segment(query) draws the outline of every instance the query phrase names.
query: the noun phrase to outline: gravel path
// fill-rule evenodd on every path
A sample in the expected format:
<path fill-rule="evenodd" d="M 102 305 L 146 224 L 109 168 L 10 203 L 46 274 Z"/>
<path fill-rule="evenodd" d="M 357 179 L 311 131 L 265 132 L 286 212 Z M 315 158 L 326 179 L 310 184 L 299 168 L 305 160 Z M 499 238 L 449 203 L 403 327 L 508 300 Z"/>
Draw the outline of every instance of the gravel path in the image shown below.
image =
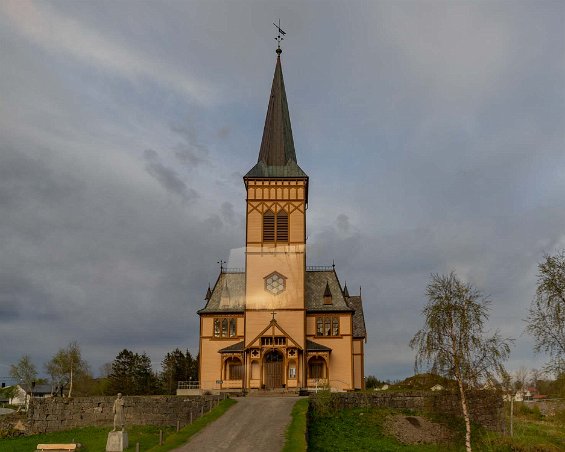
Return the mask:
<path fill-rule="evenodd" d="M 291 419 L 290 414 L 293 406 L 300 399 L 297 397 L 248 397 L 236 399 L 238 403 L 233 406 L 217 420 L 192 437 L 190 441 L 180 448 L 174 450 L 178 452 L 209 452 L 227 450 L 231 452 L 277 452 L 283 449 L 286 429 Z"/>

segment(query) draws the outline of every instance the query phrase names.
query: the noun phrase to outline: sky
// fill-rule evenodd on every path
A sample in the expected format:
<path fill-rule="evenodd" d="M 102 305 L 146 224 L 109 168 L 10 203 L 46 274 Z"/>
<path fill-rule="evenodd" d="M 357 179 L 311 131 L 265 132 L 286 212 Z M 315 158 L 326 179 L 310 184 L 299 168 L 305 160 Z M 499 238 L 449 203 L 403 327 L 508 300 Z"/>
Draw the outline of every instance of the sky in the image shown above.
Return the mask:
<path fill-rule="evenodd" d="M 414 355 L 407 342 L 423 325 L 421 314 L 431 274 L 453 272 L 492 299 L 487 329 L 515 339 L 508 369 L 542 367 L 546 357 L 533 354 L 533 340 L 524 332 L 527 309 L 536 291 L 537 266 L 545 254 L 565 249 L 565 3 L 561 1 L 310 1 L 45 1 L 0 1 L 0 380 L 5 381 L 10 365 L 28 353 L 42 374 L 45 361 L 71 341 L 78 342 L 95 375 L 124 348 L 149 354 L 157 370 L 165 354 L 177 347 L 198 353 L 198 316 L 208 284 L 217 280 L 220 258 L 234 264 L 244 244 L 245 193 L 242 177 L 257 161 L 275 62 L 274 20 L 285 30 L 282 63 L 298 162 L 310 177 L 308 218 L 308 265 L 332 265 L 353 296 L 361 286 L 368 334 L 364 373 L 383 379 L 398 379 L 413 375 Z"/>

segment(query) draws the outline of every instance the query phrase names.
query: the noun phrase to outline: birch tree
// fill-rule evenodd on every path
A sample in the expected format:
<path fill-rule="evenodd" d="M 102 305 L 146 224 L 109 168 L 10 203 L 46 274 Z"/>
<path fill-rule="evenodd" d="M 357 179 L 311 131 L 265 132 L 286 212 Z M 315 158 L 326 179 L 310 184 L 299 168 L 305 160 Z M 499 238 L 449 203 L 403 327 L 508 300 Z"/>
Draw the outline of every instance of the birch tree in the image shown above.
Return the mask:
<path fill-rule="evenodd" d="M 62 348 L 54 355 L 50 361 L 45 364 L 45 369 L 50 376 L 53 384 L 62 387 L 69 385 L 69 389 L 68 396 L 72 398 L 73 384 L 77 377 L 83 376 L 88 373 L 88 365 L 86 361 L 82 359 L 80 347 L 76 341 L 68 344 L 67 348 Z"/>
<path fill-rule="evenodd" d="M 416 351 L 415 368 L 418 373 L 424 366 L 434 373 L 456 380 L 466 429 L 465 443 L 467 452 L 471 452 L 471 427 L 467 393 L 469 389 L 475 388 L 482 382 L 504 373 L 503 363 L 510 355 L 510 339 L 503 339 L 497 331 L 489 337 L 484 329 L 488 316 L 488 306 L 490 301 L 471 285 L 460 281 L 452 271 L 448 276 L 435 274 L 425 290 L 428 301 L 422 312 L 424 319 L 424 327 L 418 331 L 410 342 L 410 347 Z"/>
<path fill-rule="evenodd" d="M 545 255 L 543 260 L 539 265 L 538 282 L 536 295 L 530 306 L 527 321 L 527 331 L 535 340 L 534 351 L 540 353 L 546 353 L 550 358 L 545 370 L 554 373 L 558 376 L 565 371 L 565 249 L 555 255 Z"/>
<path fill-rule="evenodd" d="M 26 391 L 29 391 L 32 387 L 34 382 L 37 378 L 37 372 L 36 368 L 31 359 L 29 355 L 25 355 L 20 358 L 17 364 L 12 364 L 10 367 L 10 374 L 11 378 L 15 379 L 18 383 L 26 385 Z"/>

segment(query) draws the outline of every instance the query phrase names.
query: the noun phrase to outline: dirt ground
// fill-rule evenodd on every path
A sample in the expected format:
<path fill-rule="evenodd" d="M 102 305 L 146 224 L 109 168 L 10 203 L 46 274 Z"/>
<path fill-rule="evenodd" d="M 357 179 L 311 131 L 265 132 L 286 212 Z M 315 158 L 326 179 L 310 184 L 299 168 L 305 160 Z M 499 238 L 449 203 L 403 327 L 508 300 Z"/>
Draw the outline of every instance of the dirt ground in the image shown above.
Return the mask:
<path fill-rule="evenodd" d="M 385 429 L 392 434 L 401 442 L 405 444 L 416 444 L 439 443 L 448 442 L 453 436 L 452 432 L 446 427 L 440 424 L 434 423 L 429 420 L 419 416 L 415 416 L 395 415 L 388 418 L 385 423 Z"/>
<path fill-rule="evenodd" d="M 276 452 L 283 449 L 286 429 L 291 419 L 290 414 L 293 406 L 300 399 L 296 397 L 247 397 L 237 399 L 238 403 L 232 407 L 216 421 L 206 427 L 181 448 L 174 450 L 178 452 L 210 452 L 226 450 L 233 452 Z"/>

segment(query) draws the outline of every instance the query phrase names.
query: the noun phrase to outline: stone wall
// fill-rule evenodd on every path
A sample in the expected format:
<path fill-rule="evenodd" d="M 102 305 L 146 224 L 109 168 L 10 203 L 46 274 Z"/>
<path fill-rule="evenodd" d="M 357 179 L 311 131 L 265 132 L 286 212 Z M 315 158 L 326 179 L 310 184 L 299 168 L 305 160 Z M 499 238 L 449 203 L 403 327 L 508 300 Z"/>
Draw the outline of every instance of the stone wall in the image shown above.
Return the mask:
<path fill-rule="evenodd" d="M 446 391 L 438 391 L 434 392 L 422 391 L 391 392 L 383 391 L 372 393 L 368 392 L 334 393 L 329 401 L 333 409 L 338 409 L 360 407 L 381 407 L 399 409 L 411 409 L 451 416 L 463 417 L 458 393 Z M 503 426 L 503 401 L 501 395 L 491 391 L 474 391 L 467 394 L 472 421 L 494 430 L 501 430 Z"/>
<path fill-rule="evenodd" d="M 27 434 L 49 432 L 87 426 L 113 426 L 113 404 L 116 397 L 89 397 L 33 399 L 28 411 Z M 125 426 L 132 425 L 163 425 L 176 426 L 179 420 L 182 427 L 217 405 L 223 396 L 205 396 L 184 397 L 172 396 L 138 396 L 124 397 L 125 403 Z"/>

